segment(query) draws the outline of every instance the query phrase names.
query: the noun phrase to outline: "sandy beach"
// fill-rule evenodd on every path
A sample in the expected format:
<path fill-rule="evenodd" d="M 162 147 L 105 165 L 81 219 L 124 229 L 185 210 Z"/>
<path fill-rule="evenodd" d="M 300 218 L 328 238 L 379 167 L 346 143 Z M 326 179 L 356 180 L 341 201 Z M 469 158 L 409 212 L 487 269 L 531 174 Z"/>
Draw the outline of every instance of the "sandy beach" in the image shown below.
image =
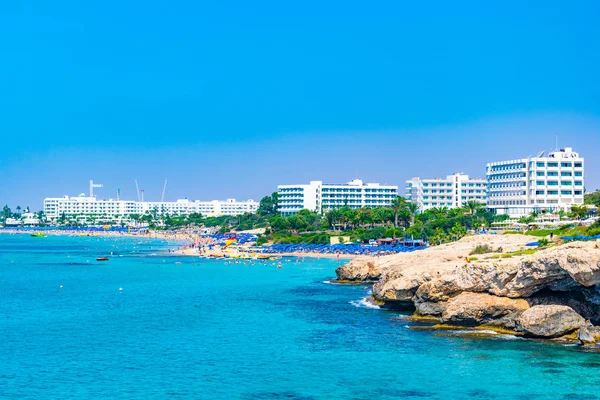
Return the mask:
<path fill-rule="evenodd" d="M 190 242 L 194 240 L 193 235 L 187 234 L 169 232 L 157 231 L 142 233 L 127 233 L 107 231 L 96 231 L 90 232 L 70 230 L 26 230 L 12 229 L 0 229 L 0 234 L 23 235 L 30 235 L 34 233 L 42 233 L 46 235 L 59 236 L 86 236 L 109 237 L 127 237 L 153 239 L 159 239 L 177 241 L 185 241 Z"/>

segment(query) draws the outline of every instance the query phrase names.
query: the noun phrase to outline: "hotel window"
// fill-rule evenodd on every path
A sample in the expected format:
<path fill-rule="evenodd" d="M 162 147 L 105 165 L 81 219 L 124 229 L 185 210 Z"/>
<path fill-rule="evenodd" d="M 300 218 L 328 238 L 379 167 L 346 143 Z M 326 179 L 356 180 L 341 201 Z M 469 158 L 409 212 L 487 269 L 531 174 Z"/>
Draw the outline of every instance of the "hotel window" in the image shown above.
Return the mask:
<path fill-rule="evenodd" d="M 575 186 L 582 186 L 582 181 L 575 181 Z"/>
<path fill-rule="evenodd" d="M 544 172 L 538 172 L 540 171 L 536 172 L 536 176 L 545 176 Z"/>
<path fill-rule="evenodd" d="M 556 181 L 548 181 L 547 184 L 549 186 L 558 186 L 558 182 Z"/>
<path fill-rule="evenodd" d="M 545 163 L 543 162 L 537 162 L 536 165 L 536 167 L 545 167 Z"/>
<path fill-rule="evenodd" d="M 562 162 L 561 165 L 561 167 L 572 167 L 572 163 L 568 162 Z"/>
<path fill-rule="evenodd" d="M 544 190 L 538 190 L 537 192 L 536 190 L 536 195 L 542 195 L 544 194 Z"/>
<path fill-rule="evenodd" d="M 570 181 L 561 181 L 561 185 L 565 185 L 568 186 L 572 185 L 572 182 Z"/>
<path fill-rule="evenodd" d="M 582 172 L 580 171 L 576 171 L 574 175 L 578 177 L 581 177 L 582 176 Z"/>
<path fill-rule="evenodd" d="M 554 162 L 548 162 L 547 166 L 550 167 L 558 167 L 558 163 Z"/>
<path fill-rule="evenodd" d="M 578 162 L 573 165 L 577 168 L 578 168 L 582 167 L 582 163 Z"/>
<path fill-rule="evenodd" d="M 558 172 L 548 172 L 547 175 L 550 176 L 558 176 Z"/>
<path fill-rule="evenodd" d="M 554 190 L 551 190 L 547 191 L 547 194 L 550 195 L 557 195 L 558 193 L 558 191 Z"/>
<path fill-rule="evenodd" d="M 544 181 L 536 181 L 536 185 L 543 186 L 545 184 Z M 550 184 L 550 183 L 551 182 L 547 183 Z"/>
<path fill-rule="evenodd" d="M 572 176 L 572 173 L 568 171 L 562 171 L 561 174 L 561 176 Z"/>
<path fill-rule="evenodd" d="M 576 195 L 581 195 L 582 193 L 582 191 L 578 190 L 577 190 L 573 193 Z"/>
<path fill-rule="evenodd" d="M 572 193 L 572 191 L 570 190 L 561 190 L 561 194 L 564 195 L 571 195 Z"/>

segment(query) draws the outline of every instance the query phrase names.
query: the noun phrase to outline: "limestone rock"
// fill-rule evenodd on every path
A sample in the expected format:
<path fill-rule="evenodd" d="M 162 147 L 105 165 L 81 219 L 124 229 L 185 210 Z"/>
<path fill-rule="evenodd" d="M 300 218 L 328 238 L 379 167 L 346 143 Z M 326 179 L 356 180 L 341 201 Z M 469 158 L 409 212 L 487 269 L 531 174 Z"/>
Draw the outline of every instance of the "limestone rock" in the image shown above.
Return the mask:
<path fill-rule="evenodd" d="M 529 309 L 529 304 L 524 299 L 514 299 L 495 296 L 483 293 L 476 293 L 464 292 L 459 295 L 450 301 L 443 312 L 441 321 L 443 322 L 461 325 L 472 325 L 489 324 L 502 326 L 513 329 L 520 314 Z"/>
<path fill-rule="evenodd" d="M 428 316 L 435 316 L 440 317 L 443 313 L 448 303 L 446 302 L 415 302 L 415 313 L 419 315 Z"/>
<path fill-rule="evenodd" d="M 583 346 L 593 346 L 596 344 L 596 340 L 592 332 L 593 328 L 592 324 L 587 320 L 584 325 L 579 329 L 578 336 L 579 344 Z"/>
<path fill-rule="evenodd" d="M 591 320 L 592 323 L 597 325 L 600 324 L 600 305 L 594 302 L 594 300 L 590 298 L 590 293 L 595 292 L 595 289 L 585 288 L 579 288 L 578 290 L 574 290 L 561 292 L 545 289 L 526 299 L 531 306 L 540 305 L 562 305 L 570 307 L 587 320 Z"/>
<path fill-rule="evenodd" d="M 348 263 L 336 269 L 336 273 L 338 281 L 364 281 L 362 282 L 376 281 L 381 276 L 381 269 L 377 260 L 370 257 L 359 257 L 352 260 Z"/>
<path fill-rule="evenodd" d="M 567 306 L 553 305 L 536 305 L 523 312 L 518 320 L 518 327 L 529 336 L 547 338 L 555 338 L 572 332 L 584 326 L 585 320 L 571 308 Z"/>

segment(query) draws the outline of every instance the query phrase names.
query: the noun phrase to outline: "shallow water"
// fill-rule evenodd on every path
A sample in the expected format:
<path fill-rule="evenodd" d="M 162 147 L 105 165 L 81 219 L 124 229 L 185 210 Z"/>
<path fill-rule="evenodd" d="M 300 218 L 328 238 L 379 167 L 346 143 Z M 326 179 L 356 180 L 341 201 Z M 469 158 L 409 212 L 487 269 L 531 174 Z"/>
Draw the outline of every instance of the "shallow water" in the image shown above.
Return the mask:
<path fill-rule="evenodd" d="M 337 260 L 308 260 L 304 263 L 288 262 L 278 270 L 273 262 L 250 266 L 164 254 L 166 242 L 94 237 L 46 237 L 0 235 L 0 398 L 136 398 L 269 399 L 501 399 L 600 399 L 600 354 L 579 352 L 576 348 L 521 340 L 445 337 L 430 331 L 413 331 L 398 313 L 374 309 L 360 300 L 368 294 L 368 287 L 324 284 L 333 275 Z M 111 261 L 98 263 L 94 258 L 112 253 Z"/>

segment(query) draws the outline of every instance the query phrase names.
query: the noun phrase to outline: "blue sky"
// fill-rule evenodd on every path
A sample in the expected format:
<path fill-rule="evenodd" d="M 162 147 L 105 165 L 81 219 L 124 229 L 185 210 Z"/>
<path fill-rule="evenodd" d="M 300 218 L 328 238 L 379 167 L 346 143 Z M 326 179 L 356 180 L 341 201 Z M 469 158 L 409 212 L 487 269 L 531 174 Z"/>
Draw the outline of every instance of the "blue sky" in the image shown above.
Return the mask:
<path fill-rule="evenodd" d="M 0 204 L 41 207 L 43 198 L 87 191 L 89 178 L 106 185 L 97 194 L 112 198 L 120 187 L 124 198 L 134 198 L 136 178 L 150 200 L 159 200 L 164 179 L 169 179 L 166 199 L 258 198 L 275 190 L 277 184 L 315 181 L 342 182 L 354 178 L 400 185 L 411 176 L 442 176 L 459 171 L 483 177 L 486 161 L 524 157 L 552 147 L 558 134 L 560 146 L 572 146 L 586 157 L 586 189 L 600 188 L 600 31 L 598 2 L 509 1 L 493 4 L 479 1 L 427 2 L 290 2 L 102 1 L 23 1 L 0 5 L 0 94 L 0 130 L 3 144 L 0 159 Z"/>

